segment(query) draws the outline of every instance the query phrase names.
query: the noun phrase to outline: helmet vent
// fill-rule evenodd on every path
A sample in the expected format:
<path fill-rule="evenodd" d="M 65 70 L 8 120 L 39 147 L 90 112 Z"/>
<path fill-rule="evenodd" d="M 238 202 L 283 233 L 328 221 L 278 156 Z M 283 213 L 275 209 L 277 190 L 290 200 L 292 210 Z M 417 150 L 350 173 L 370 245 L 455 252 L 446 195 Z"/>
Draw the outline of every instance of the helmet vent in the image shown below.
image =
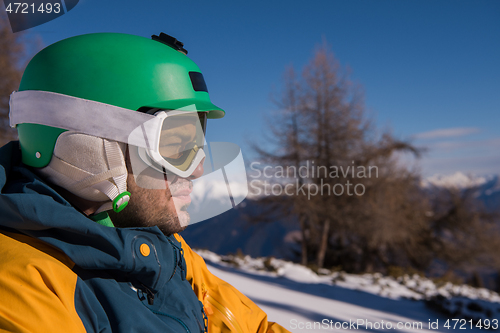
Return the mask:
<path fill-rule="evenodd" d="M 151 38 L 156 41 L 160 42 L 169 46 L 177 50 L 186 55 L 187 55 L 188 51 L 184 48 L 183 49 L 184 44 L 173 37 L 169 35 L 162 32 L 159 36 L 155 35 L 152 35 Z"/>

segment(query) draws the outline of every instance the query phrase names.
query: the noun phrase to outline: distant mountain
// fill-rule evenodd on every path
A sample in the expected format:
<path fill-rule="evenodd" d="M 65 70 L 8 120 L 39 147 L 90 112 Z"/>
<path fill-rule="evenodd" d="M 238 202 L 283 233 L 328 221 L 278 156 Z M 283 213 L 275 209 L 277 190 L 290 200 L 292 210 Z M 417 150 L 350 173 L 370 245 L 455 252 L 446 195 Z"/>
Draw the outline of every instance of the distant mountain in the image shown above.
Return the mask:
<path fill-rule="evenodd" d="M 448 175 L 443 175 L 437 174 L 429 177 L 421 182 L 424 187 L 436 186 L 437 187 L 451 187 L 464 189 L 476 186 L 481 186 L 484 184 L 491 182 L 491 180 L 499 176 L 487 176 L 467 175 L 461 172 L 455 172 L 454 174 Z"/>
<path fill-rule="evenodd" d="M 272 256 L 292 260 L 295 256 L 294 251 L 298 246 L 295 240 L 299 233 L 298 223 L 294 221 L 287 222 L 282 220 L 276 219 L 271 222 L 250 222 L 248 217 L 262 212 L 262 207 L 253 200 L 249 199 L 245 199 L 236 209 L 232 209 L 220 215 L 203 222 L 200 222 L 190 226 L 184 231 L 181 234 L 190 246 L 194 248 L 205 249 L 221 254 L 237 253 L 238 248 L 245 254 L 255 257 Z"/>
<path fill-rule="evenodd" d="M 459 189 L 476 188 L 476 197 L 482 202 L 483 202 L 486 208 L 491 211 L 500 211 L 500 175 L 494 175 L 483 176 L 473 175 L 467 175 L 460 172 L 457 172 L 451 175 L 435 175 L 424 180 L 421 185 L 425 188 L 437 187 L 438 188 L 455 188 Z"/>

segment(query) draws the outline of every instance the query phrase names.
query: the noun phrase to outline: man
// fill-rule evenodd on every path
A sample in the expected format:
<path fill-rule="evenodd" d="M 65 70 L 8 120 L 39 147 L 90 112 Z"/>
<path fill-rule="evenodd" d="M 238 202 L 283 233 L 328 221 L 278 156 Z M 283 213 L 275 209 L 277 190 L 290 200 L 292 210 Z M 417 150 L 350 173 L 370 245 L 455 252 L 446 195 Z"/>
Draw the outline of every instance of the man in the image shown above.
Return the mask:
<path fill-rule="evenodd" d="M 283 327 L 267 321 L 267 315 L 251 301 L 231 286 L 210 273 L 201 257 L 194 253 L 178 234 L 193 220 L 186 210 L 191 202 L 192 182 L 203 174 L 203 162 L 209 157 L 203 149 L 207 118 L 222 118 L 225 111 L 211 104 L 201 71 L 187 56 L 183 44 L 165 34 L 148 39 L 131 35 L 103 33 L 78 36 L 55 43 L 38 53 L 27 66 L 18 91 L 11 95 L 11 124 L 18 128 L 19 142 L 12 142 L 0 149 L 0 330 L 14 332 L 287 332 Z"/>

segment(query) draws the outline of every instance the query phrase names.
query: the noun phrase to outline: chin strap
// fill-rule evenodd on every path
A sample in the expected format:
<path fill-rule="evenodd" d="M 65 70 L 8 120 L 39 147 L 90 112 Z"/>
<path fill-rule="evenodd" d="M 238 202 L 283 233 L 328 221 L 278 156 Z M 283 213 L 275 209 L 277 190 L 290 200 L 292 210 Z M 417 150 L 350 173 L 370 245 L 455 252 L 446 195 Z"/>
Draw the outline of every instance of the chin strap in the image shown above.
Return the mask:
<path fill-rule="evenodd" d="M 127 205 L 131 195 L 127 190 L 127 174 L 126 167 L 123 165 L 124 161 L 123 155 L 118 143 L 114 141 L 110 141 L 106 139 L 103 139 L 106 157 L 110 171 L 124 167 L 126 172 L 118 174 L 111 175 L 113 182 L 109 180 L 105 180 L 97 183 L 92 186 L 93 188 L 97 189 L 109 197 L 112 202 L 112 209 L 117 213 L 124 209 Z M 105 210 L 109 210 L 109 202 L 107 206 Z M 102 205 L 97 212 L 102 209 Z"/>

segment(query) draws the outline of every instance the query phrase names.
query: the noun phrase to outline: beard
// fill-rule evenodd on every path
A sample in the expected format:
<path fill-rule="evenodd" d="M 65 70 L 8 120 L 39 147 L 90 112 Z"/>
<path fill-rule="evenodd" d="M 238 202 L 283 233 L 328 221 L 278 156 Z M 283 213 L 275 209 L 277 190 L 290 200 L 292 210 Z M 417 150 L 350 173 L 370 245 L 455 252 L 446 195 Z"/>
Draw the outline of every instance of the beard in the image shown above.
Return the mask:
<path fill-rule="evenodd" d="M 190 203 L 189 193 L 191 192 L 193 185 L 190 180 L 182 178 L 168 176 L 168 181 L 165 176 L 156 172 L 148 175 L 141 175 L 137 177 L 129 173 L 127 177 L 127 190 L 131 193 L 131 197 L 127 206 L 119 213 L 110 210 L 109 214 L 115 226 L 124 228 L 141 227 L 152 227 L 156 226 L 167 236 L 180 232 L 186 229 L 190 221 L 190 217 L 187 209 Z M 142 186 L 137 186 L 138 182 Z"/>
<path fill-rule="evenodd" d="M 138 194 L 137 192 L 131 195 L 131 198 L 126 208 L 121 213 L 110 212 L 111 219 L 116 227 L 128 228 L 137 227 L 152 227 L 156 226 L 167 236 L 183 231 L 187 226 L 189 222 L 189 214 L 188 217 L 188 221 L 181 221 L 176 210 L 165 209 L 161 209 L 157 206 L 154 206 L 157 200 L 158 196 L 153 193 L 146 193 L 151 190 L 142 190 L 145 192 L 139 194 L 141 200 L 137 200 Z"/>
<path fill-rule="evenodd" d="M 109 214 L 113 222 L 116 227 L 125 228 L 150 227 L 158 227 L 163 234 L 167 236 L 181 232 L 187 228 L 187 226 L 181 226 L 181 223 L 178 217 L 175 213 L 168 213 L 153 215 L 145 214 L 142 208 L 136 208 L 132 206 L 127 213 L 119 215 L 113 212 Z"/>

